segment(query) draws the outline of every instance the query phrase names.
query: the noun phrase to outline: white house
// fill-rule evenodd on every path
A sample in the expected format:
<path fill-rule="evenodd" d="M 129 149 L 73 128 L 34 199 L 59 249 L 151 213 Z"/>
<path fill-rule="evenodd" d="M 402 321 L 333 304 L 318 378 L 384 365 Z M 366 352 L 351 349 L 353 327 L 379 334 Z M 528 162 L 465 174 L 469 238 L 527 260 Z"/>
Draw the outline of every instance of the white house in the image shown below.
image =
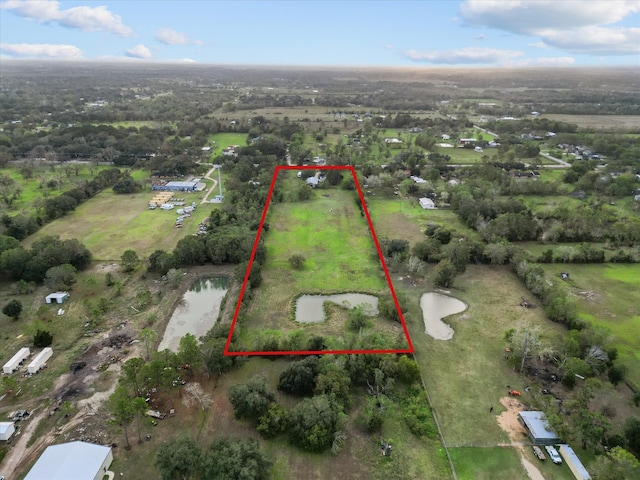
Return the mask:
<path fill-rule="evenodd" d="M 435 209 L 437 208 L 434 203 L 432 199 L 428 198 L 420 198 L 419 200 L 420 206 L 424 209 Z"/>
<path fill-rule="evenodd" d="M 106 474 L 113 460 L 113 455 L 110 447 L 93 444 L 80 441 L 72 442 L 49 446 L 43 453 L 23 480 L 102 480 Z"/>
<path fill-rule="evenodd" d="M 45 300 L 47 304 L 56 303 L 60 304 L 67 300 L 70 296 L 68 292 L 56 292 L 48 295 Z"/>
<path fill-rule="evenodd" d="M 15 431 L 14 423 L 12 422 L 0 422 L 0 441 L 8 441 Z"/>

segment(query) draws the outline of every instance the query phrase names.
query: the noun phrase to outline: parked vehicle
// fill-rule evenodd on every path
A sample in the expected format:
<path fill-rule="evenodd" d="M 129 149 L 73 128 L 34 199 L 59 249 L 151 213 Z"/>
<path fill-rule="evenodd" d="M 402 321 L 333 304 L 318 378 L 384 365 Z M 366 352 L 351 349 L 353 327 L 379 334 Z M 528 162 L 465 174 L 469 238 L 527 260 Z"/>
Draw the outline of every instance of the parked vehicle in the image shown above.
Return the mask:
<path fill-rule="evenodd" d="M 539 446 L 535 445 L 532 448 L 535 456 L 539 459 L 543 461 L 546 460 L 546 457 L 542 451 Z"/>
<path fill-rule="evenodd" d="M 545 448 L 550 458 L 554 464 L 558 464 L 558 465 L 562 464 L 562 458 L 554 447 L 547 445 L 549 446 L 545 446 Z"/>

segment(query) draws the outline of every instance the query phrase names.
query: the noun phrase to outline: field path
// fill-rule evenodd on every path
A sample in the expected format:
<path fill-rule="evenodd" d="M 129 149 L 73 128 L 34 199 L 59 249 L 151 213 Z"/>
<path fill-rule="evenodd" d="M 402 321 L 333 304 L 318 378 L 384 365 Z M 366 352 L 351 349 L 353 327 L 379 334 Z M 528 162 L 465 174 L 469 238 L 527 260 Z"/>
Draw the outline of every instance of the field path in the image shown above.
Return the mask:
<path fill-rule="evenodd" d="M 204 204 L 208 202 L 208 198 L 212 192 L 216 187 L 218 183 L 218 180 L 214 179 L 210 176 L 214 171 L 217 168 L 214 166 L 205 174 L 204 178 L 213 181 L 213 184 L 209 189 L 200 204 Z"/>
<path fill-rule="evenodd" d="M 506 408 L 506 411 L 500 414 L 497 418 L 499 425 L 508 435 L 511 442 L 510 446 L 516 448 L 520 456 L 521 462 L 527 473 L 528 477 L 532 480 L 545 480 L 545 478 L 537 467 L 524 457 L 525 450 L 525 446 L 522 441 L 523 436 L 528 435 L 518 420 L 518 413 L 524 409 L 524 405 L 516 399 L 509 397 L 502 397 L 499 402 Z"/>

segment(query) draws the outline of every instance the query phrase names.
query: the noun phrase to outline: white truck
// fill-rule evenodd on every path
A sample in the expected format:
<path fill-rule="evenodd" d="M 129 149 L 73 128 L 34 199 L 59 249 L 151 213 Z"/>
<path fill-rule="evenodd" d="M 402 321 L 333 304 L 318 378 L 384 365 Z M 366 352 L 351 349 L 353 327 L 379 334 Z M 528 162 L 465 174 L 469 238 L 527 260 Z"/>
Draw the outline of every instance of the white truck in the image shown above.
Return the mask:
<path fill-rule="evenodd" d="M 562 459 L 558 452 L 557 451 L 553 446 L 547 445 L 545 448 L 550 458 L 554 464 L 558 464 L 558 465 L 562 464 Z"/>

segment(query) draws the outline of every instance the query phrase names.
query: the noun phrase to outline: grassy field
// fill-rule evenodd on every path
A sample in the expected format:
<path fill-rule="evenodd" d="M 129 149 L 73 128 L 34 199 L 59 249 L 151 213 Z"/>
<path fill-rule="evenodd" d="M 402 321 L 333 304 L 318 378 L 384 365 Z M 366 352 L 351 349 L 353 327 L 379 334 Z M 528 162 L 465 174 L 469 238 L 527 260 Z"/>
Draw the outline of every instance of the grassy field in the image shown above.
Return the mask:
<path fill-rule="evenodd" d="M 622 264 L 576 265 L 551 264 L 543 266 L 547 274 L 558 276 L 563 271 L 570 273 L 569 285 L 572 293 L 576 298 L 580 315 L 596 325 L 608 328 L 613 336 L 613 345 L 617 347 L 619 355 L 619 362 L 628 368 L 627 376 L 634 385 L 640 386 L 640 331 L 640 312 L 637 307 L 640 302 L 640 264 L 626 265 Z"/>
<path fill-rule="evenodd" d="M 169 122 L 162 122 L 150 120 L 142 120 L 138 121 L 121 121 L 109 123 L 103 123 L 106 125 L 110 125 L 117 128 L 120 127 L 128 128 L 131 127 L 140 128 L 144 127 L 153 128 L 161 128 L 165 126 L 175 126 L 175 123 Z M 95 125 L 100 125 L 99 123 Z"/>
<path fill-rule="evenodd" d="M 119 260 L 124 250 L 132 249 L 141 257 L 146 257 L 157 249 L 172 250 L 178 240 L 197 231 L 198 223 L 208 216 L 213 206 L 209 204 L 199 205 L 193 216 L 185 220 L 183 228 L 174 229 L 176 211 L 148 210 L 148 204 L 153 195 L 151 191 L 128 195 L 118 195 L 108 191 L 104 191 L 77 207 L 75 211 L 42 227 L 39 231 L 25 240 L 23 244 L 27 247 L 36 239 L 46 235 L 60 236 L 61 239 L 77 238 L 92 252 L 96 260 L 107 261 Z M 204 193 L 185 194 L 185 202 L 196 201 L 198 204 Z"/>
<path fill-rule="evenodd" d="M 247 134 L 243 133 L 217 133 L 209 136 L 208 141 L 212 148 L 210 156 L 210 161 L 221 154 L 223 149 L 224 149 L 231 145 L 246 146 L 247 138 Z"/>
<path fill-rule="evenodd" d="M 582 115 L 560 114 L 544 114 L 539 118 L 545 118 L 575 124 L 582 128 L 588 128 L 614 130 L 627 130 L 640 128 L 640 116 L 636 115 Z"/>
<path fill-rule="evenodd" d="M 329 314 L 324 322 L 302 326 L 291 319 L 291 315 L 294 299 L 301 294 L 337 293 L 354 292 L 380 295 L 389 293 L 378 256 L 365 219 L 361 216 L 355 203 L 355 193 L 337 188 L 316 190 L 311 200 L 300 202 L 271 203 L 267 218 L 270 228 L 263 236 L 267 251 L 267 259 L 262 268 L 263 281 L 260 287 L 252 292 L 251 302 L 241 313 L 245 318 L 238 342 L 242 350 L 254 348 L 261 330 L 267 327 L 269 335 L 303 329 L 306 333 L 324 335 L 343 335 L 348 312 L 343 308 L 331 306 L 327 308 Z M 371 317 L 370 326 L 376 331 L 383 331 L 395 337 L 401 334 L 400 325 L 377 317 Z M 303 181 L 294 177 L 293 172 L 282 172 L 277 181 L 277 188 L 283 188 L 288 191 L 296 188 Z M 289 257 L 295 254 L 301 255 L 306 259 L 303 268 L 296 270 L 288 262 Z"/>
<path fill-rule="evenodd" d="M 366 200 L 378 237 L 384 236 L 390 238 L 403 238 L 409 241 L 411 245 L 426 238 L 424 232 L 428 223 L 437 223 L 460 234 L 470 238 L 478 238 L 478 234 L 461 223 L 455 212 L 447 209 L 434 209 L 426 210 L 421 208 L 415 199 L 400 198 L 386 199 L 379 197 L 367 196 Z"/>

